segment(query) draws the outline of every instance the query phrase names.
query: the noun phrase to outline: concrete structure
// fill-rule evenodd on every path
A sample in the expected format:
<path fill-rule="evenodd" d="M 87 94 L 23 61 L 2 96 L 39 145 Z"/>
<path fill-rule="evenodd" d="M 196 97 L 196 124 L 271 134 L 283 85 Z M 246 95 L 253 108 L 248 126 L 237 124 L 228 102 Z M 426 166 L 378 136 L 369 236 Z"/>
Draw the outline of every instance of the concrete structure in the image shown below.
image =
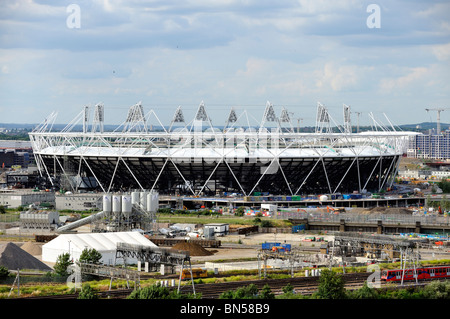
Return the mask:
<path fill-rule="evenodd" d="M 20 213 L 20 231 L 26 231 L 34 233 L 41 232 L 46 232 L 51 231 L 58 227 L 59 219 L 59 213 L 55 211 L 33 211 L 28 211 Z"/>
<path fill-rule="evenodd" d="M 37 192 L 33 191 L 11 190 L 0 190 L 0 205 L 4 206 L 8 208 L 16 208 L 20 206 L 26 207 L 31 204 L 40 205 L 44 203 L 51 205 L 54 205 L 55 201 L 55 194 L 52 192 L 39 191 Z"/>
<path fill-rule="evenodd" d="M 116 251 L 118 243 L 124 243 L 134 245 L 139 245 L 149 247 L 158 247 L 141 234 L 138 232 L 130 232 L 91 233 L 75 234 L 63 234 L 47 243 L 42 246 L 42 260 L 46 262 L 56 262 L 59 255 L 66 253 L 69 253 L 74 260 L 78 260 L 81 254 L 84 249 L 96 249 L 102 256 L 101 262 L 108 265 L 113 265 L 115 262 Z M 137 264 L 137 260 L 131 258 L 126 261 L 127 264 Z M 123 260 L 118 260 L 117 263 L 123 262 Z"/>
<path fill-rule="evenodd" d="M 30 141 L 8 140 L 0 140 L 0 167 L 4 167 L 9 168 L 13 166 L 19 166 L 25 169 L 34 159 L 32 146 Z"/>
<path fill-rule="evenodd" d="M 413 179 L 411 178 L 419 179 L 440 180 L 443 178 L 449 178 L 450 176 L 450 171 L 446 170 L 399 170 L 398 173 L 398 178 Z"/>
<path fill-rule="evenodd" d="M 430 159 L 450 159 L 450 130 L 446 130 L 443 134 L 427 135 L 420 134 L 420 135 L 411 136 L 407 152 L 408 157 Z"/>
<path fill-rule="evenodd" d="M 214 236 L 223 236 L 228 234 L 229 232 L 229 224 L 225 223 L 210 223 L 204 225 L 204 233 L 208 233 L 208 229 L 213 229 Z"/>
<path fill-rule="evenodd" d="M 102 210 L 102 198 L 103 194 L 91 193 L 85 193 L 77 194 L 68 193 L 64 194 L 55 194 L 55 208 L 58 210 L 74 210 L 78 211 L 91 210 Z"/>

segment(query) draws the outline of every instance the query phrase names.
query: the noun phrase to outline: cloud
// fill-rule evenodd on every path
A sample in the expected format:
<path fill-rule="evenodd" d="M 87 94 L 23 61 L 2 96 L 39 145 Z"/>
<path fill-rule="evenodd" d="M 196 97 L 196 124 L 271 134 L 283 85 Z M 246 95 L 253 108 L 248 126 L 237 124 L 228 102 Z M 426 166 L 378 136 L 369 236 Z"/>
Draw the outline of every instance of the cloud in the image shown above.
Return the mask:
<path fill-rule="evenodd" d="M 385 78 L 380 81 L 380 90 L 385 93 L 407 88 L 408 86 L 418 81 L 424 77 L 429 73 L 429 69 L 425 67 L 418 67 L 414 68 L 409 68 L 405 71 L 403 71 L 404 75 L 398 77 L 392 78 Z"/>
<path fill-rule="evenodd" d="M 441 45 L 437 45 L 432 47 L 432 52 L 439 61 L 448 61 L 450 58 L 450 43 L 446 43 L 448 44 Z"/>
<path fill-rule="evenodd" d="M 157 107 L 169 121 L 176 107 L 180 105 L 195 112 L 201 99 L 211 108 L 211 116 L 221 116 L 232 105 L 248 106 L 257 113 L 263 110 L 266 100 L 289 107 L 304 118 L 313 113 L 318 100 L 331 107 L 335 105 L 340 111 L 343 102 L 361 108 L 375 109 L 381 105 L 387 109 L 393 101 L 408 111 L 398 113 L 411 118 L 420 112 L 409 112 L 412 108 L 421 109 L 425 97 L 436 103 L 448 103 L 449 87 L 450 30 L 446 12 L 449 6 L 442 1 L 435 1 L 431 4 L 421 1 L 377 1 L 381 8 L 381 29 L 369 29 L 366 24 L 368 1 L 298 0 L 275 2 L 267 0 L 175 1 L 108 0 L 76 1 L 17 0 L 0 2 L 0 109 L 20 108 L 25 105 L 39 110 L 29 117 L 22 111 L 19 120 L 36 121 L 36 114 L 47 114 L 56 109 L 62 115 L 87 103 L 104 102 L 110 116 L 107 120 L 118 121 L 113 115 L 120 110 L 126 113 L 127 107 L 141 100 L 145 107 Z M 81 29 L 71 29 L 66 26 L 67 6 L 77 2 L 81 11 Z M 16 121 L 19 115 L 6 113 L 4 121 Z"/>
<path fill-rule="evenodd" d="M 324 66 L 324 67 L 320 74 L 321 75 L 317 74 L 318 79 L 316 82 L 316 87 L 323 88 L 326 84 L 334 91 L 340 91 L 345 88 L 348 88 L 356 84 L 357 80 L 357 76 L 355 71 L 355 67 L 349 66 L 340 66 L 336 68 L 333 64 L 329 63 Z"/>

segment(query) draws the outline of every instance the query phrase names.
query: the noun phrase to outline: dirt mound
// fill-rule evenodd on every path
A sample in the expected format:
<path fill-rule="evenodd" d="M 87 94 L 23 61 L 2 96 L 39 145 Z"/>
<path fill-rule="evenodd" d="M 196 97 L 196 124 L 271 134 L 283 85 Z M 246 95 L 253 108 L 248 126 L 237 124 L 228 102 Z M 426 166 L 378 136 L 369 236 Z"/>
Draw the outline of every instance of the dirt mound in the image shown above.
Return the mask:
<path fill-rule="evenodd" d="M 178 250 L 188 251 L 190 254 L 190 256 L 209 256 L 214 254 L 201 246 L 197 244 L 188 242 L 180 242 L 173 246 L 172 248 Z"/>
<path fill-rule="evenodd" d="M 6 244 L 0 244 L 0 265 L 4 266 L 10 270 L 25 269 L 50 271 L 51 268 L 33 256 L 16 245 L 12 243 L 8 243 Z"/>
<path fill-rule="evenodd" d="M 367 209 L 366 209 L 361 212 L 361 214 L 403 214 L 410 215 L 412 214 L 412 210 L 406 209 L 408 208 L 394 207 L 388 207 L 390 208 L 384 207 L 375 207 Z"/>
<path fill-rule="evenodd" d="M 33 256 L 37 256 L 42 255 L 42 249 L 41 245 L 31 242 L 27 242 L 20 246 L 20 248 L 27 252 L 31 255 Z"/>

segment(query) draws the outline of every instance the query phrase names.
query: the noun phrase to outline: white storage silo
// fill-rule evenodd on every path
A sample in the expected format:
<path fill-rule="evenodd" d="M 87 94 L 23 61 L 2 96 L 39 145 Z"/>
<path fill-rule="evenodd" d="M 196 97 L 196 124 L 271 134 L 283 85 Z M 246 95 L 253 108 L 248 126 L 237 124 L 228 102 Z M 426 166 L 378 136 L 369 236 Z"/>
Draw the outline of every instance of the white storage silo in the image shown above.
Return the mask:
<path fill-rule="evenodd" d="M 121 212 L 121 195 L 113 195 L 112 198 L 112 212 L 115 214 L 117 214 Z"/>
<path fill-rule="evenodd" d="M 132 199 L 131 195 L 123 195 L 122 198 L 122 215 L 123 213 L 125 217 L 129 217 L 132 211 Z"/>
<path fill-rule="evenodd" d="M 158 210 L 159 206 L 159 194 L 155 192 L 150 192 L 152 193 L 148 193 L 147 198 L 147 207 L 146 207 L 148 212 L 155 212 Z"/>
<path fill-rule="evenodd" d="M 102 210 L 107 213 L 111 213 L 112 209 L 112 196 L 109 194 L 104 194 L 103 197 L 103 208 Z"/>
<path fill-rule="evenodd" d="M 134 205 L 139 205 L 140 201 L 140 193 L 135 191 L 131 193 L 131 203 Z"/>
<path fill-rule="evenodd" d="M 140 192 L 140 206 L 145 210 L 147 207 L 147 196 L 148 192 L 147 192 L 143 191 L 145 192 Z"/>

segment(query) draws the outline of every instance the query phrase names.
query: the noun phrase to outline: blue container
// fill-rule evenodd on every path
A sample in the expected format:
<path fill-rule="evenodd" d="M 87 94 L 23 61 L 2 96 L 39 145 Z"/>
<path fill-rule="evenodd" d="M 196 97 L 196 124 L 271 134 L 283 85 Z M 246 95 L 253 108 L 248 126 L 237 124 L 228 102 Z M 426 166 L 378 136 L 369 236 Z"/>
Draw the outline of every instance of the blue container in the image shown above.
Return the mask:
<path fill-rule="evenodd" d="M 262 248 L 264 250 L 273 250 L 271 249 L 275 246 L 281 246 L 281 243 L 276 243 L 270 242 L 268 243 L 262 243 L 261 249 Z"/>
<path fill-rule="evenodd" d="M 298 225 L 292 226 L 292 233 L 296 233 L 306 229 L 306 225 L 304 224 L 300 224 L 302 225 Z"/>

